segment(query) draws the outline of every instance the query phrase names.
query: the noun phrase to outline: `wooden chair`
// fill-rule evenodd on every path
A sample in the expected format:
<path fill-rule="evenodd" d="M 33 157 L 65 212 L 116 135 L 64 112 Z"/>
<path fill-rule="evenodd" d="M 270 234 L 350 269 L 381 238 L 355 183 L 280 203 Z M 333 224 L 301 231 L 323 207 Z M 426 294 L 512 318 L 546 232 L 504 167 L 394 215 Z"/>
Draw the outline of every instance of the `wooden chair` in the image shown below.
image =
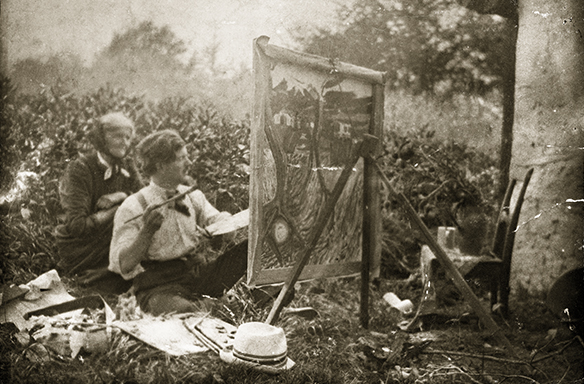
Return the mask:
<path fill-rule="evenodd" d="M 524 200 L 527 188 L 534 170 L 533 167 L 526 172 L 523 184 L 517 199 L 512 215 L 509 217 L 510 201 L 516 182 L 515 178 L 511 181 L 507 189 L 503 203 L 499 215 L 496 231 L 493 242 L 492 251 L 493 255 L 501 261 L 501 265 L 497 287 L 491 286 L 491 299 L 492 309 L 499 307 L 503 316 L 508 318 L 509 312 L 510 275 L 513 247 L 520 213 Z"/>
<path fill-rule="evenodd" d="M 497 270 L 497 276 L 495 281 L 491 285 L 490 297 L 491 309 L 492 311 L 498 303 L 499 291 L 499 284 L 501 273 L 501 267 L 503 256 L 503 252 L 510 222 L 510 201 L 517 181 L 516 179 L 512 179 L 508 184 L 505 195 L 500 208 L 490 253 L 499 263 Z"/>
<path fill-rule="evenodd" d="M 510 216 L 510 202 L 517 180 L 511 180 L 508 186 L 501 206 L 491 249 L 491 256 L 474 256 L 462 255 L 458 250 L 454 250 L 456 244 L 451 235 L 438 234 L 438 243 L 447 253 L 465 279 L 480 279 L 488 282 L 490 289 L 490 296 L 491 310 L 494 311 L 499 309 L 504 317 L 508 317 L 509 286 L 512 254 L 517 226 L 520 212 L 533 169 L 530 169 L 527 173 L 512 214 Z M 434 286 L 429 281 L 435 278 L 435 273 L 439 265 L 438 261 L 427 246 L 422 246 L 421 259 L 425 287 Z M 435 291 L 428 295 L 430 301 L 435 300 Z"/>

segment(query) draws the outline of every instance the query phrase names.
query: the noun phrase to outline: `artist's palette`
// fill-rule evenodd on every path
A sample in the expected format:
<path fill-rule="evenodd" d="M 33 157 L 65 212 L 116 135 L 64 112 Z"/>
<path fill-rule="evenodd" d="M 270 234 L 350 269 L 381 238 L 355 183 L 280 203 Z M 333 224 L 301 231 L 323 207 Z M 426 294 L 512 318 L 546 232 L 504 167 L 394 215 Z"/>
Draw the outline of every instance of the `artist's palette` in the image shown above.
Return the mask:
<path fill-rule="evenodd" d="M 184 320 L 184 324 L 188 330 L 194 334 L 200 342 L 217 353 L 222 350 L 232 345 L 237 328 L 237 327 L 216 318 L 206 317 L 200 318 L 192 317 Z"/>
<path fill-rule="evenodd" d="M 211 236 L 216 236 L 236 231 L 236 230 L 244 228 L 249 225 L 249 211 L 250 210 L 246 209 L 224 220 L 211 224 L 205 228 Z"/>

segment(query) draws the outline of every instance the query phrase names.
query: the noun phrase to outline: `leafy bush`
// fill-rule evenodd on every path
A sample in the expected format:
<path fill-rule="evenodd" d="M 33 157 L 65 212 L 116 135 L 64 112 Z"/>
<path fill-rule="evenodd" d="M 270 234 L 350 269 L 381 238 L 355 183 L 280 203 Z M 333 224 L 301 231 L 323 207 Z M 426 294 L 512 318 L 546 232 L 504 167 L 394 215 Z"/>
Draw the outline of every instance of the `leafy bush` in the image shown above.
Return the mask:
<path fill-rule="evenodd" d="M 379 159 L 395 190 L 404 194 L 428 228 L 435 228 L 441 226 L 457 226 L 463 235 L 463 241 L 477 241 L 475 253 L 482 253 L 497 210 L 497 190 L 498 172 L 494 159 L 466 145 L 448 140 L 441 141 L 435 138 L 435 131 L 423 127 L 410 130 L 405 133 L 386 132 L 384 156 Z M 395 198 L 385 191 L 382 210 L 383 226 L 383 242 L 382 273 L 389 274 L 404 272 L 409 273 L 418 261 L 417 256 L 422 241 L 419 236 L 412 236 L 409 221 Z"/>
<path fill-rule="evenodd" d="M 190 173 L 198 182 L 199 186 L 219 209 L 234 212 L 247 208 L 248 190 L 249 124 L 221 119 L 212 105 L 194 105 L 185 98 L 168 98 L 157 103 L 147 102 L 141 96 L 129 95 L 118 89 L 106 87 L 85 95 L 75 95 L 58 86 L 49 88 L 36 95 L 19 94 L 5 78 L 3 82 L 3 123 L 1 127 L 2 183 L 2 252 L 3 256 L 2 277 L 4 281 L 27 280 L 54 267 L 57 261 L 52 232 L 62 214 L 58 192 L 58 184 L 68 162 L 91 148 L 85 136 L 101 115 L 111 111 L 123 111 L 134 121 L 137 128 L 136 142 L 150 133 L 162 129 L 176 129 L 187 142 L 194 162 Z"/>
<path fill-rule="evenodd" d="M 55 266 L 57 261 L 52 232 L 59 221 L 61 211 L 58 194 L 58 183 L 67 163 L 91 147 L 84 137 L 99 116 L 114 110 L 124 111 L 136 124 L 136 142 L 152 132 L 162 129 L 176 129 L 186 141 L 193 161 L 190 174 L 217 208 L 235 213 L 248 207 L 250 122 L 232 121 L 220 115 L 211 103 L 195 103 L 187 98 L 177 97 L 151 102 L 140 96 L 130 95 L 119 89 L 106 87 L 84 95 L 74 95 L 59 87 L 47 88 L 37 96 L 17 93 L 4 79 L 2 136 L 2 203 L 3 223 L 2 227 L 3 281 L 25 282 Z M 405 194 L 427 226 L 466 226 L 465 211 L 483 219 L 487 228 L 496 211 L 496 182 L 498 174 L 493 159 L 466 145 L 438 137 L 426 126 L 405 130 L 386 131 L 384 155 L 379 160 L 395 188 Z M 414 235 L 402 210 L 391 196 L 383 194 L 383 275 L 388 276 L 400 272 L 409 273 L 416 264 L 421 241 Z"/>

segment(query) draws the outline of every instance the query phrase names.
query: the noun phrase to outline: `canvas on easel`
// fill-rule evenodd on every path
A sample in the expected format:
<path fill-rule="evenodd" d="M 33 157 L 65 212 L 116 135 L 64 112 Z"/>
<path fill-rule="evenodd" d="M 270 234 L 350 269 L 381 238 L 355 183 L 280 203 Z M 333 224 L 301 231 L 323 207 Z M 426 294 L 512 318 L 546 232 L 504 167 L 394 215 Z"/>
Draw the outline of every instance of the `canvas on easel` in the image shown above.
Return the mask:
<path fill-rule="evenodd" d="M 289 50 L 269 44 L 267 36 L 254 40 L 254 69 L 255 77 L 254 110 L 251 137 L 251 158 L 248 284 L 252 286 L 283 282 L 301 254 L 305 252 L 312 235 L 317 217 L 321 214 L 342 171 L 346 167 L 365 134 L 380 136 L 383 112 L 383 73 Z M 366 188 L 377 182 L 375 176 L 367 173 L 364 160 L 360 159 L 354 167 L 330 216 L 300 276 L 300 280 L 327 277 L 354 275 L 360 272 L 364 241 L 368 242 L 367 247 L 374 270 L 379 264 L 379 238 L 380 226 L 378 188 Z M 364 217 L 365 203 L 369 209 Z"/>

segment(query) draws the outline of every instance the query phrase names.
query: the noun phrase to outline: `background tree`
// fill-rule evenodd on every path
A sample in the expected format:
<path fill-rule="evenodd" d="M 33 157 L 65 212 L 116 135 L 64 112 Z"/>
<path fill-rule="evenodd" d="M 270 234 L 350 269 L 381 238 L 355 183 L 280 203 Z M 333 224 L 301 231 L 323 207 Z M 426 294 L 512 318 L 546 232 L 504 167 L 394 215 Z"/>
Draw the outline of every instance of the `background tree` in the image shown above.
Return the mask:
<path fill-rule="evenodd" d="M 461 6 L 451 0 L 420 0 L 414 1 L 392 0 L 356 0 L 353 4 L 342 7 L 338 13 L 338 22 L 333 27 L 316 29 L 307 35 L 305 31 L 296 31 L 296 39 L 308 52 L 387 72 L 389 86 L 393 88 L 407 88 L 415 92 L 433 91 L 443 94 L 461 92 L 486 93 L 499 83 L 505 65 L 501 55 L 504 51 L 506 25 L 502 17 L 480 15 Z"/>
<path fill-rule="evenodd" d="M 10 75 L 13 84 L 21 93 L 38 93 L 44 88 L 58 85 L 70 89 L 75 89 L 79 84 L 79 80 L 86 69 L 83 65 L 81 59 L 76 55 L 64 53 L 56 54 L 44 59 L 30 57 L 25 59 L 19 60 L 12 68 Z"/>
<path fill-rule="evenodd" d="M 115 35 L 110 44 L 95 58 L 90 75 L 86 80 L 85 88 L 91 89 L 109 83 L 113 86 L 123 88 L 129 92 L 144 92 L 155 98 L 161 98 L 173 95 L 188 95 L 194 87 L 193 83 L 195 79 L 191 75 L 191 68 L 193 63 L 185 59 L 187 49 L 185 44 L 182 40 L 178 39 L 168 26 L 159 27 L 149 20 L 122 33 Z"/>
<path fill-rule="evenodd" d="M 570 0 L 562 2 L 550 2 L 542 0 L 490 1 L 460 0 L 463 4 L 479 12 L 504 14 L 510 17 L 516 16 L 518 21 L 515 99 L 511 168 L 511 176 L 521 181 L 529 168 L 534 169 L 520 217 L 520 226 L 514 243 L 512 273 L 515 288 L 524 288 L 531 292 L 544 292 L 564 271 L 582 266 L 583 255 L 584 199 L 583 179 L 584 171 L 584 136 L 582 130 L 584 119 L 584 39 L 582 33 L 584 29 L 584 11 L 581 0 Z"/>

